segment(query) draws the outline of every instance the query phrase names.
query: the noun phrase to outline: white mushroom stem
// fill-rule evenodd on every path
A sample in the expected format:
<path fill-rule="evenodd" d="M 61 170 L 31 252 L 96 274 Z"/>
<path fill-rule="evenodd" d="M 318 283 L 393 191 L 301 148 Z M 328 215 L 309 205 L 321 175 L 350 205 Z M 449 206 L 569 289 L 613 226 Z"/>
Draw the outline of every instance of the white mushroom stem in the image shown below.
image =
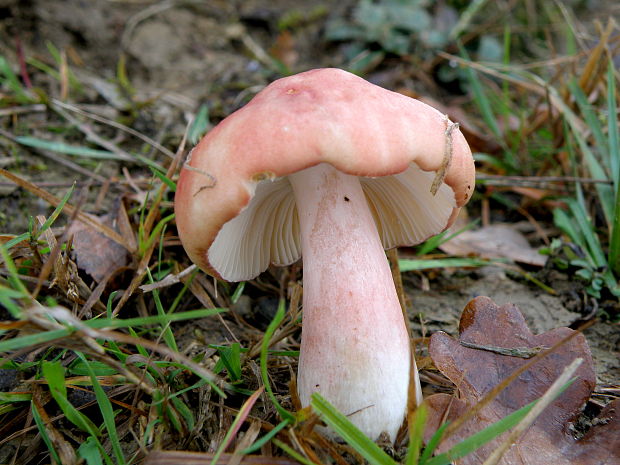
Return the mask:
<path fill-rule="evenodd" d="M 327 164 L 321 164 L 289 176 L 296 199 L 301 231 L 304 282 L 303 305 L 303 325 L 297 389 L 303 406 L 309 405 L 311 393 L 317 391 L 333 404 L 366 434 L 374 440 L 385 431 L 393 441 L 406 413 L 410 360 L 410 344 L 408 334 L 388 263 L 372 216 L 358 178 L 338 171 Z"/>

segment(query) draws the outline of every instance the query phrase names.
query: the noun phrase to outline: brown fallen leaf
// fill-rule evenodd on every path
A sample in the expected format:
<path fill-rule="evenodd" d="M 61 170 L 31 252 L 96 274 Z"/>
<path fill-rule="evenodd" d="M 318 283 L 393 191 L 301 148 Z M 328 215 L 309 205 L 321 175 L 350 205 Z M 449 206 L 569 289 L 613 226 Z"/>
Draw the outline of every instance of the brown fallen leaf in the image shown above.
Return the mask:
<path fill-rule="evenodd" d="M 444 452 L 457 443 L 542 396 L 567 365 L 580 356 L 584 361 L 575 373 L 575 382 L 547 408 L 505 454 L 499 463 L 505 465 L 620 465 L 620 401 L 611 402 L 593 421 L 590 429 L 581 439 L 574 424 L 595 386 L 593 362 L 585 337 L 578 333 L 555 351 L 534 364 L 442 443 L 438 452 Z M 438 369 L 457 385 L 458 398 L 444 394 L 437 394 L 425 399 L 429 407 L 429 419 L 425 436 L 427 441 L 443 421 L 453 421 L 461 416 L 514 371 L 528 362 L 527 358 L 546 348 L 551 347 L 574 332 L 568 328 L 558 328 L 536 336 L 531 333 L 520 310 L 514 305 L 497 306 L 487 297 L 477 297 L 464 308 L 460 323 L 460 339 L 456 340 L 442 332 L 432 335 L 429 348 L 430 355 Z M 480 465 L 501 442 L 506 433 L 455 463 L 462 465 Z"/>
<path fill-rule="evenodd" d="M 100 282 L 106 275 L 112 271 L 127 265 L 128 261 L 127 250 L 122 246 L 90 227 L 81 222 L 77 221 L 70 226 L 70 232 L 73 236 L 73 251 L 78 267 L 90 275 L 96 282 Z M 114 229 L 114 225 L 116 218 L 115 214 L 109 213 L 98 218 L 100 222 Z"/>
<path fill-rule="evenodd" d="M 475 255 L 484 258 L 507 258 L 517 262 L 539 266 L 543 266 L 547 259 L 530 246 L 525 237 L 511 225 L 503 224 L 494 224 L 474 230 L 467 230 L 441 245 L 440 249 L 448 254 L 458 256 Z"/>

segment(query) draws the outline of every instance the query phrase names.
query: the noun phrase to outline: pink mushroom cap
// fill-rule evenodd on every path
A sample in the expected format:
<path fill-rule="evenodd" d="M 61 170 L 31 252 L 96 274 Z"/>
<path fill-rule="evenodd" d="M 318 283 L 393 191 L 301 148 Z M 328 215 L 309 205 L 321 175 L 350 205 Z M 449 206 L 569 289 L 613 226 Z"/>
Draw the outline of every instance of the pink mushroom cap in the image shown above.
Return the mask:
<path fill-rule="evenodd" d="M 446 136 L 449 122 L 446 116 L 422 102 L 382 88 L 343 70 L 326 68 L 313 70 L 277 80 L 262 90 L 246 105 L 225 119 L 207 134 L 193 150 L 188 164 L 192 169 L 183 168 L 178 182 L 175 203 L 176 222 L 182 243 L 192 261 L 211 274 L 233 282 L 250 279 L 266 269 L 269 264 L 288 265 L 301 257 L 299 246 L 289 254 L 278 253 L 278 238 L 264 236 L 260 258 L 242 257 L 239 249 L 226 270 L 210 261 L 209 252 L 222 226 L 239 215 L 251 202 L 258 183 L 277 179 L 322 163 L 328 163 L 341 172 L 366 178 L 370 184 L 373 179 L 399 174 L 411 168 L 432 174 L 425 179 L 427 193 L 436 172 L 443 168 L 448 140 L 451 136 L 451 159 L 442 183 L 453 191 L 451 209 L 433 212 L 433 194 L 421 195 L 418 208 L 430 208 L 428 219 L 417 217 L 416 222 L 429 224 L 414 234 L 399 234 L 398 208 L 390 202 L 383 205 L 393 211 L 372 211 L 384 231 L 383 239 L 385 248 L 419 243 L 449 227 L 453 222 L 460 207 L 468 201 L 474 188 L 475 167 L 467 141 L 458 129 Z M 276 234 L 285 235 L 290 232 L 276 228 Z M 289 220 L 288 225 L 295 230 L 295 218 Z M 248 246 L 246 252 L 260 253 L 253 247 Z M 382 196 L 367 192 L 367 196 Z"/>

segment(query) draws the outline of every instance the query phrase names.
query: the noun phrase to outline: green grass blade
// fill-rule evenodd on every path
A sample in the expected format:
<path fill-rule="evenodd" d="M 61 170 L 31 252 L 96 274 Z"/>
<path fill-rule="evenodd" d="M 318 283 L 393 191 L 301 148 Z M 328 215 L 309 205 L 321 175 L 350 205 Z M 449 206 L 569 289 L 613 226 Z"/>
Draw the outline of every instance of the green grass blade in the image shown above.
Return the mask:
<path fill-rule="evenodd" d="M 478 152 L 473 153 L 474 159 L 477 163 L 484 163 L 489 165 L 495 168 L 499 171 L 503 171 L 509 173 L 514 168 L 500 158 L 496 156 Z M 480 180 L 476 180 L 476 183 L 484 183 L 484 181 Z"/>
<path fill-rule="evenodd" d="M 63 65 L 63 60 L 61 52 L 51 41 L 47 40 L 46 43 L 46 47 L 54 59 L 55 62 L 60 70 Z M 69 84 L 71 88 L 80 91 L 82 86 L 69 66 L 67 66 L 66 70 Z M 57 71 L 56 75 L 58 80 L 62 79 L 61 73 Z M 65 59 L 65 65 L 67 64 Z"/>
<path fill-rule="evenodd" d="M 8 278 L 11 285 L 14 289 L 22 294 L 24 298 L 31 297 L 27 289 L 20 279 L 17 269 L 13 260 L 8 252 L 8 249 L 4 245 L 0 245 L 0 254 L 4 262 L 6 268 L 9 274 Z"/>
<path fill-rule="evenodd" d="M 510 65 L 512 36 L 510 24 L 504 24 L 503 43 L 503 53 L 502 62 L 504 66 L 509 67 Z M 502 91 L 501 95 L 502 99 L 502 107 L 503 111 L 502 114 L 506 116 L 510 114 L 510 106 L 511 96 L 509 95 L 510 85 L 507 79 L 503 79 L 502 82 Z"/>
<path fill-rule="evenodd" d="M 448 230 L 447 230 L 428 239 L 423 243 L 419 245 L 416 251 L 417 255 L 424 255 L 429 253 L 436 249 L 444 243 L 456 237 L 462 233 L 473 228 L 476 224 L 480 223 L 478 219 L 469 223 L 457 231 L 450 234 Z"/>
<path fill-rule="evenodd" d="M 191 408 L 177 396 L 169 396 L 168 398 L 171 403 L 174 407 L 176 411 L 180 414 L 184 421 L 188 431 L 192 431 L 195 426 L 195 419 L 194 414 Z"/>
<path fill-rule="evenodd" d="M 360 431 L 346 416 L 341 413 L 323 397 L 316 392 L 311 395 L 311 406 L 316 411 L 327 424 L 372 465 L 396 465 L 396 462 L 388 455 L 376 444 Z"/>
<path fill-rule="evenodd" d="M 10 313 L 13 318 L 18 319 L 21 317 L 22 311 L 16 300 L 25 300 L 30 297 L 21 290 L 12 289 L 3 285 L 0 285 L 0 304 Z M 17 279 L 12 276 L 9 276 L 9 280 L 21 283 L 17 277 Z M 4 247 L 0 248 L 0 252 L 5 251 Z M 5 331 L 1 330 L 0 334 Z M 14 264 L 12 264 L 13 268 Z"/>
<path fill-rule="evenodd" d="M 64 368 L 59 362 L 52 362 L 42 361 L 42 373 L 49 386 L 50 393 L 65 415 L 68 420 L 76 426 L 86 432 L 95 437 L 101 434 L 98 429 L 90 419 L 76 409 L 67 398 L 67 391 L 65 383 Z"/>
<path fill-rule="evenodd" d="M 581 133 L 579 128 L 571 125 L 571 132 L 579 147 L 582 153 L 591 176 L 595 179 L 608 179 L 605 170 L 593 152 L 585 139 Z M 614 207 L 613 203 L 614 201 L 612 190 L 612 186 L 598 182 L 595 187 L 599 200 L 607 222 L 610 225 Z M 567 133 L 567 142 L 566 146 L 575 172 L 574 175 L 577 176 L 576 169 L 578 163 L 574 154 L 574 148 Z M 571 117 L 564 120 L 569 124 L 576 119 L 574 114 L 566 114 Z M 582 187 L 578 184 L 576 184 L 577 189 Z"/>
<path fill-rule="evenodd" d="M 4 244 L 4 248 L 5 246 L 8 251 L 10 249 L 21 242 L 30 238 L 30 234 L 27 232 L 14 237 L 14 238 L 8 241 Z"/>
<path fill-rule="evenodd" d="M 233 304 L 237 303 L 239 299 L 243 293 L 244 289 L 245 289 L 246 281 L 241 281 L 237 286 L 231 297 L 231 301 Z"/>
<path fill-rule="evenodd" d="M 38 410 L 34 404 L 31 404 L 31 410 L 33 418 L 41 436 L 49 451 L 51 457 L 56 464 L 61 464 L 61 462 L 57 452 L 53 446 L 53 444 L 47 433 L 43 420 Z"/>
<path fill-rule="evenodd" d="M 71 155 L 94 159 L 115 160 L 122 160 L 127 161 L 126 157 L 124 157 L 109 151 L 78 146 L 71 145 L 61 142 L 49 141 L 28 136 L 19 136 L 14 139 L 19 143 L 26 146 Z"/>
<path fill-rule="evenodd" d="M 585 251 L 586 247 L 585 240 L 582 236 L 577 226 L 575 225 L 573 220 L 564 209 L 558 208 L 553 210 L 554 223 L 560 230 L 566 234 L 573 243 L 581 247 Z"/>
<path fill-rule="evenodd" d="M 198 142 L 206 132 L 209 126 L 209 108 L 207 104 L 202 104 L 199 109 L 192 123 L 188 132 L 188 141 L 192 146 L 197 144 Z"/>
<path fill-rule="evenodd" d="M 220 308 L 216 309 L 207 309 L 197 310 L 168 315 L 162 315 L 124 319 L 104 319 L 84 321 L 84 325 L 96 329 L 103 328 L 107 329 L 124 328 L 130 328 L 136 326 L 163 324 L 175 321 L 181 321 L 207 317 L 219 313 L 228 312 L 227 308 Z M 0 353 L 15 350 L 22 348 L 46 343 L 69 336 L 77 329 L 75 328 L 63 328 L 54 330 L 22 336 L 4 341 L 0 341 Z M 149 356 L 146 352 L 144 356 Z"/>
<path fill-rule="evenodd" d="M 284 318 L 285 314 L 285 301 L 282 299 L 279 304 L 276 314 L 265 332 L 261 346 L 260 359 L 260 365 L 261 377 L 268 396 L 282 418 L 292 423 L 295 421 L 294 415 L 282 407 L 276 398 L 270 385 L 267 370 L 267 358 L 270 341 L 277 328 Z"/>
<path fill-rule="evenodd" d="M 95 360 L 89 360 L 87 361 L 81 357 L 77 359 L 67 367 L 67 372 L 72 376 L 88 376 L 92 373 L 96 376 L 111 376 L 116 375 L 119 373 L 117 369 L 108 365 L 108 364 Z"/>
<path fill-rule="evenodd" d="M 60 81 L 61 77 L 59 72 L 52 67 L 40 60 L 34 57 L 26 57 L 26 63 L 31 66 L 47 74 L 57 81 Z"/>
<path fill-rule="evenodd" d="M 0 342 L 0 353 L 7 352 L 23 348 L 50 342 L 59 339 L 66 337 L 76 330 L 67 328 L 32 334 L 15 338 Z"/>
<path fill-rule="evenodd" d="M 228 372 L 230 380 L 233 382 L 240 381 L 242 373 L 241 358 L 241 348 L 239 343 L 234 343 L 229 347 L 223 347 L 218 350 L 221 362 Z"/>
<path fill-rule="evenodd" d="M 204 318 L 214 316 L 220 313 L 228 312 L 229 308 L 214 308 L 212 309 L 205 309 L 193 310 L 171 314 L 156 315 L 123 319 L 110 318 L 106 318 L 84 321 L 83 323 L 87 326 L 94 329 L 113 329 L 154 325 L 165 325 L 169 323 Z"/>
<path fill-rule="evenodd" d="M 49 228 L 50 228 L 55 221 L 60 215 L 64 207 L 70 198 L 74 191 L 77 184 L 74 182 L 70 189 L 67 191 L 57 206 L 52 213 L 46 220 L 37 230 L 37 234 L 34 240 L 37 240 L 40 235 Z"/>
<path fill-rule="evenodd" d="M 0 392 L 0 402 L 5 403 L 10 403 L 30 401 L 32 398 L 32 394 L 24 392 Z"/>
<path fill-rule="evenodd" d="M 578 189 L 578 200 L 572 199 L 567 199 L 565 200 L 568 204 L 570 212 L 579 229 L 581 236 L 585 239 L 586 250 L 589 254 L 597 267 L 604 267 L 607 265 L 606 258 L 602 249 L 598 236 L 595 232 L 594 227 L 585 208 L 585 198 L 584 200 L 580 189 Z"/>
<path fill-rule="evenodd" d="M 427 461 L 424 465 L 448 465 L 458 458 L 463 457 L 496 438 L 497 436 L 517 425 L 522 418 L 532 409 L 536 402 L 536 400 L 482 430 L 456 445 L 447 452 L 438 455 Z"/>
<path fill-rule="evenodd" d="M 7 60 L 2 56 L 0 56 L 0 84 L 4 83 L 13 94 L 17 101 L 23 104 L 28 103 L 32 103 L 34 100 L 29 94 L 26 88 L 22 86 L 21 82 L 12 70 Z"/>
<path fill-rule="evenodd" d="M 449 423 L 445 423 L 439 427 L 428 442 L 425 447 L 420 458 L 420 465 L 427 465 L 427 462 L 432 456 L 439 445 L 443 437 L 444 432 L 449 425 Z"/>
<path fill-rule="evenodd" d="M 153 174 L 155 176 L 163 182 L 169 188 L 171 192 L 176 192 L 176 183 L 165 175 L 165 173 L 163 173 L 149 164 L 149 167 Z"/>
<path fill-rule="evenodd" d="M 591 131 L 599 154 L 607 153 L 608 149 L 608 142 L 604 135 L 601 123 L 592 106 L 588 101 L 587 97 L 575 79 L 572 79 L 569 83 L 569 88 L 587 124 L 588 129 Z M 603 157 L 600 156 L 599 163 L 604 162 Z"/>
<path fill-rule="evenodd" d="M 399 264 L 401 272 L 439 268 L 457 267 L 479 267 L 488 265 L 493 263 L 493 260 L 489 260 L 473 258 L 442 258 L 438 259 L 400 259 Z"/>
<path fill-rule="evenodd" d="M 428 411 L 426 405 L 423 403 L 417 408 L 413 414 L 414 418 L 409 423 L 409 445 L 405 461 L 405 465 L 420 465 L 420 453 L 422 448 L 424 432 Z"/>
<path fill-rule="evenodd" d="M 123 465 L 126 463 L 118 435 L 113 408 L 111 402 L 97 379 L 94 369 L 90 365 L 90 363 L 83 354 L 79 352 L 75 352 L 78 357 L 83 363 L 87 370 L 90 377 L 99 408 L 101 412 L 108 435 L 113 450 L 118 464 Z"/>
<path fill-rule="evenodd" d="M 152 231 L 150 235 L 146 240 L 140 241 L 139 248 L 139 253 L 142 257 L 146 252 L 156 240 L 158 240 L 163 229 L 169 221 L 170 222 L 176 215 L 173 213 L 161 219 L 155 226 Z M 142 235 L 139 236 L 142 237 Z"/>
<path fill-rule="evenodd" d="M 300 463 L 304 465 L 316 465 L 315 462 L 309 460 L 303 456 L 283 442 L 273 438 L 273 444 L 280 448 L 284 451 L 294 459 Z"/>
<path fill-rule="evenodd" d="M 460 14 L 459 19 L 457 23 L 450 32 L 449 36 L 450 40 L 456 39 L 464 32 L 468 29 L 472 21 L 479 11 L 487 2 L 487 0 L 474 0 L 464 4 L 466 6 Z"/>
<path fill-rule="evenodd" d="M 620 277 L 620 143 L 619 126 L 620 122 L 617 115 L 616 94 L 616 83 L 613 63 L 610 59 L 607 74 L 608 93 L 607 97 L 608 117 L 609 162 L 612 174 L 613 188 L 615 193 L 614 210 L 612 220 L 610 224 L 610 246 L 608 256 L 608 262 L 615 275 Z"/>
<path fill-rule="evenodd" d="M 50 390 L 55 390 L 58 395 L 65 397 L 67 396 L 67 392 L 65 383 L 64 368 L 59 362 L 48 362 L 44 361 L 42 364 L 42 373 L 49 386 Z"/>
<path fill-rule="evenodd" d="M 99 449 L 97 443 L 90 436 L 86 441 L 82 443 L 78 449 L 78 456 L 84 459 L 87 465 L 103 465 L 103 463 Z"/>
<path fill-rule="evenodd" d="M 240 454 L 245 455 L 253 453 L 262 448 L 262 446 L 268 442 L 280 431 L 290 423 L 288 420 L 282 420 L 279 424 L 249 447 L 240 452 Z"/>
<path fill-rule="evenodd" d="M 116 70 L 116 78 L 119 85 L 122 90 L 128 95 L 133 97 L 137 93 L 134 87 L 131 83 L 129 76 L 127 75 L 126 62 L 126 55 L 121 54 L 118 60 Z"/>
<path fill-rule="evenodd" d="M 166 323 L 162 328 L 164 341 L 169 348 L 174 351 L 178 353 L 178 346 L 175 339 L 174 334 L 170 326 L 170 323 Z M 165 316 L 169 313 L 165 311 L 159 297 L 159 292 L 156 288 L 152 292 L 157 312 L 160 316 Z M 149 268 L 147 266 L 146 271 L 151 284 L 154 282 Z"/>
<path fill-rule="evenodd" d="M 167 170 L 162 166 L 154 161 L 140 154 L 130 154 L 137 160 L 143 163 L 148 167 L 156 172 L 162 173 L 166 173 Z"/>
<path fill-rule="evenodd" d="M 149 359 L 149 355 L 148 351 L 144 348 L 142 344 L 136 343 L 135 346 L 138 353 L 147 359 Z M 136 338 L 137 341 L 139 337 L 137 333 L 133 328 L 134 327 L 127 327 L 128 331 L 131 336 Z"/>
<path fill-rule="evenodd" d="M 476 72 L 470 67 L 466 67 L 465 69 L 474 98 L 474 100 L 481 113 L 486 125 L 490 128 L 497 140 L 503 140 L 501 132 L 497 124 L 495 115 L 493 112 L 491 104 L 483 89 Z"/>

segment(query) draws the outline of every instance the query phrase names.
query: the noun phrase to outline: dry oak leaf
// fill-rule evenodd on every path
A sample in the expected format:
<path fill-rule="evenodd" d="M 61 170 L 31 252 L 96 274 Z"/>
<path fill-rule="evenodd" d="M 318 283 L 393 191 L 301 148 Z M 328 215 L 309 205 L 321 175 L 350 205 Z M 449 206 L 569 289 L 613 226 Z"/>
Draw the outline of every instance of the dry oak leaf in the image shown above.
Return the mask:
<path fill-rule="evenodd" d="M 595 376 L 592 357 L 585 338 L 582 334 L 577 334 L 562 346 L 524 372 L 472 418 L 466 422 L 439 446 L 439 452 L 444 452 L 457 443 L 542 396 L 566 366 L 580 356 L 584 361 L 576 372 L 573 384 L 548 406 L 536 420 L 504 455 L 499 464 L 507 465 L 620 465 L 620 400 L 610 403 L 592 423 L 592 427 L 583 437 L 576 439 L 577 434 L 573 425 L 595 386 Z M 429 417 L 425 438 L 429 439 L 443 421 L 452 421 L 461 416 L 513 372 L 529 360 L 511 355 L 501 355 L 495 348 L 524 349 L 520 352 L 535 352 L 542 347 L 549 348 L 574 332 L 568 328 L 557 328 L 539 335 L 532 335 L 519 308 L 510 304 L 499 307 L 488 297 L 478 297 L 467 304 L 461 316 L 458 341 L 441 332 L 432 335 L 429 348 L 430 355 L 439 370 L 455 383 L 459 394 L 458 398 L 445 394 L 436 394 L 427 398 Z M 460 465 L 480 465 L 501 442 L 506 433 L 467 456 L 455 462 Z M 471 348 L 471 344 L 485 348 Z"/>

